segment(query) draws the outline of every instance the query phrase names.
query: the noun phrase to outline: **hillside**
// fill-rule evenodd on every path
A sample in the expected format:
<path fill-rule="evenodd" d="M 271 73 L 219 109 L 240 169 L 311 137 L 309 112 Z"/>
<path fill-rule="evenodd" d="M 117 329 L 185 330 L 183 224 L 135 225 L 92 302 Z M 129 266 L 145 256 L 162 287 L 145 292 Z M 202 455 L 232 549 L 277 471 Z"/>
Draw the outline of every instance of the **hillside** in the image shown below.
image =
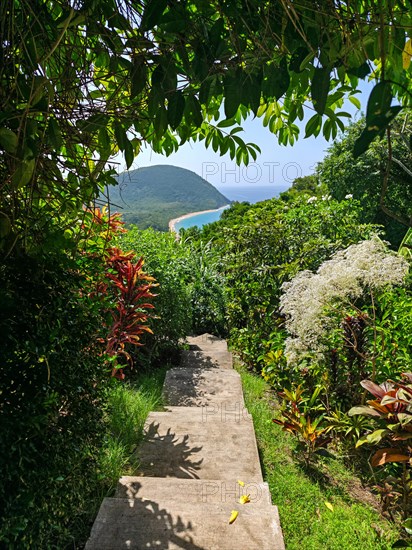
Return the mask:
<path fill-rule="evenodd" d="M 156 229 L 167 231 L 169 220 L 191 212 L 218 208 L 231 202 L 208 182 L 193 172 L 189 170 L 170 165 L 157 165 L 149 167 L 145 167 L 122 173 L 117 178 L 119 186 L 110 188 L 110 201 L 114 208 L 122 212 L 123 218 L 128 224 L 136 224 L 142 229 L 150 226 Z"/>

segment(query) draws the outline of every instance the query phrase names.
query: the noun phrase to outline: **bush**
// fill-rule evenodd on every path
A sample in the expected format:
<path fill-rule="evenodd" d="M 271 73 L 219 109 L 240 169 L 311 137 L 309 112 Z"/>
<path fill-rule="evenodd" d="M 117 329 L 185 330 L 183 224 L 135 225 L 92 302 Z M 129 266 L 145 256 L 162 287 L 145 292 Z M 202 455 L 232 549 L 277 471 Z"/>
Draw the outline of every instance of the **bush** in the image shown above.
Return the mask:
<path fill-rule="evenodd" d="M 155 291 L 156 297 L 154 314 L 148 323 L 154 334 L 148 338 L 141 339 L 146 345 L 143 351 L 145 358 L 141 355 L 138 360 L 147 362 L 165 357 L 179 345 L 180 340 L 190 333 L 192 329 L 192 321 L 189 282 L 191 276 L 187 252 L 172 234 L 158 232 L 152 229 L 140 230 L 136 227 L 132 227 L 127 233 L 122 236 L 119 242 L 125 250 L 132 250 L 139 256 L 143 256 L 145 263 L 145 267 L 156 280 L 159 285 Z"/>
<path fill-rule="evenodd" d="M 274 333 L 282 329 L 283 317 L 278 310 L 282 284 L 303 269 L 316 269 L 336 251 L 369 236 L 376 227 L 362 225 L 359 221 L 359 204 L 349 199 L 339 202 L 327 198 L 310 200 L 304 197 L 289 203 L 274 199 L 253 205 L 238 205 L 225 211 L 225 218 L 204 228 L 199 237 L 201 242 L 211 241 L 214 254 L 220 257 L 220 271 L 225 278 L 228 328 L 233 346 L 241 352 L 243 360 L 258 370 L 268 366 L 264 355 L 271 351 L 277 351 L 278 343 Z M 269 343 L 276 340 L 274 349 Z"/>
<path fill-rule="evenodd" d="M 71 540 L 75 518 L 87 517 L 89 513 L 88 497 L 98 482 L 96 456 L 103 437 L 101 410 L 103 402 L 102 386 L 107 374 L 97 341 L 102 321 L 98 305 L 79 289 L 87 289 L 87 281 L 64 256 L 55 256 L 35 259 L 25 256 L 3 264 L 0 273 L 0 330 L 2 351 L 0 421 L 2 428 L 0 451 L 2 522 L 0 541 L 8 548 L 62 548 Z"/>

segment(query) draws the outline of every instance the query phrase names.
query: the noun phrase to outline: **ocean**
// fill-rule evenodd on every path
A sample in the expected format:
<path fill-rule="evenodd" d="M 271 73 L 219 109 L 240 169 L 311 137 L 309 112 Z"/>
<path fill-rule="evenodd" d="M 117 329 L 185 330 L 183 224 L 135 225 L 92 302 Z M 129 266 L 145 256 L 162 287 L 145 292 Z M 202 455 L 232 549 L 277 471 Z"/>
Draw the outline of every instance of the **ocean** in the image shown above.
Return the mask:
<path fill-rule="evenodd" d="M 287 187 L 263 186 L 241 186 L 229 185 L 227 186 L 216 186 L 217 189 L 226 197 L 231 201 L 237 201 L 242 202 L 246 201 L 252 204 L 279 196 L 279 194 L 287 189 Z M 188 229 L 189 227 L 198 226 L 199 228 L 207 224 L 218 220 L 226 207 L 221 208 L 213 211 L 200 214 L 195 214 L 188 218 L 186 218 L 175 224 L 175 230 L 178 232 L 181 228 Z"/>
<path fill-rule="evenodd" d="M 195 214 L 188 218 L 182 219 L 181 221 L 174 223 L 175 231 L 178 232 L 181 228 L 187 229 L 194 226 L 202 227 L 204 225 L 217 221 L 220 217 L 224 209 L 225 209 L 229 206 L 225 206 L 210 212 L 206 212 L 199 214 Z"/>

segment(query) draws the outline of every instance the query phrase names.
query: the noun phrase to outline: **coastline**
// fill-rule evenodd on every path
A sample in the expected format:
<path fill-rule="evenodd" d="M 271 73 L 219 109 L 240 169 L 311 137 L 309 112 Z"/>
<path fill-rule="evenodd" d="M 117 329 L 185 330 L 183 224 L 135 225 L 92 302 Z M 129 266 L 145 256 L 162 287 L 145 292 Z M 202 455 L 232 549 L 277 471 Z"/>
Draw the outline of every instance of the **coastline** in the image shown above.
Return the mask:
<path fill-rule="evenodd" d="M 177 234 L 178 233 L 175 228 L 175 224 L 176 224 L 185 219 L 202 214 L 214 212 L 218 211 L 224 208 L 226 208 L 230 206 L 230 204 L 228 204 L 223 206 L 216 209 L 212 209 L 208 210 L 192 212 L 170 220 L 168 226 L 169 224 L 169 231 L 173 232 Z"/>

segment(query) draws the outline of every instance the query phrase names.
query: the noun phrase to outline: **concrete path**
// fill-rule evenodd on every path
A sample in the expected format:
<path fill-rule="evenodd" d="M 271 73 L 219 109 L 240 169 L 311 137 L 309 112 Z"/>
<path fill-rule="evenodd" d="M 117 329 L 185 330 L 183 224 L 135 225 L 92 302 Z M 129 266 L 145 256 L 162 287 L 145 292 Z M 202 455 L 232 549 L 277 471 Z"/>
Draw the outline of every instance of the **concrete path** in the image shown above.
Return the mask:
<path fill-rule="evenodd" d="M 85 550 L 155 549 L 170 550 L 236 550 L 246 548 L 253 550 L 285 550 L 277 509 L 272 504 L 267 484 L 263 482 L 252 419 L 245 407 L 240 377 L 232 368 L 232 355 L 227 350 L 226 342 L 211 335 L 187 338 L 190 350 L 183 353 L 181 366 L 168 371 L 164 384 L 165 412 L 150 412 L 145 425 L 145 438 L 138 451 L 140 462 L 139 476 L 121 478 L 114 498 L 104 498 Z M 235 522 L 228 524 L 233 509 L 240 512 Z M 238 499 L 249 494 L 250 502 L 242 505 Z"/>

